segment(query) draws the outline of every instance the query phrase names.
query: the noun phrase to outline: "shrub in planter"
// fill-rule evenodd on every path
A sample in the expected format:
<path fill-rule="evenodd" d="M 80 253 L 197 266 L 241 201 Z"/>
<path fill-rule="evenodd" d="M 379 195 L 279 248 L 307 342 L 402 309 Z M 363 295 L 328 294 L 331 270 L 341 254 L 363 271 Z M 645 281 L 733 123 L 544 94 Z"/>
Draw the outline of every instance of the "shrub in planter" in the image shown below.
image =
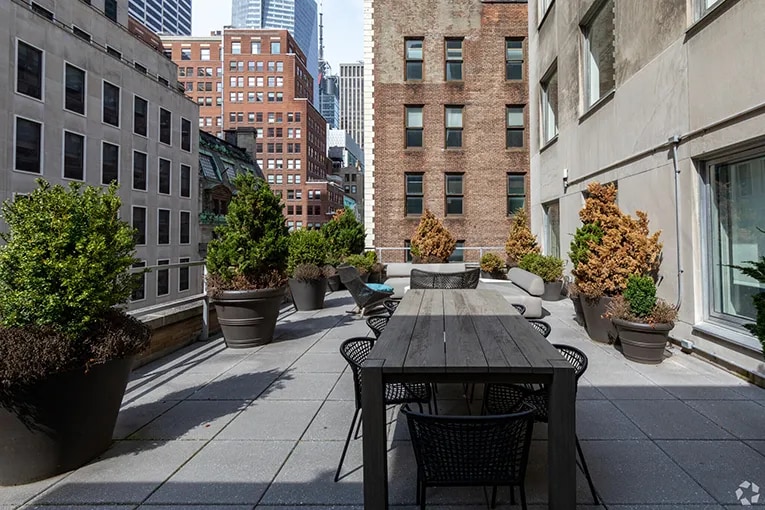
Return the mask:
<path fill-rule="evenodd" d="M 360 254 L 364 251 L 365 237 L 364 225 L 359 222 L 351 209 L 346 208 L 338 210 L 330 221 L 321 226 L 321 231 L 327 243 L 328 258 L 328 262 L 335 266 L 340 263 L 344 257 L 355 254 Z"/>
<path fill-rule="evenodd" d="M 430 210 L 426 209 L 414 234 L 411 239 L 411 253 L 415 263 L 446 263 L 456 247 L 456 240 L 449 232 L 442 223 Z"/>
<path fill-rule="evenodd" d="M 298 310 L 314 310 L 323 308 L 324 301 L 327 285 L 327 280 L 322 267 L 325 263 L 327 256 L 327 244 L 322 233 L 317 230 L 309 230 L 299 229 L 292 232 L 290 236 L 288 266 L 289 283 L 293 302 Z"/>
<path fill-rule="evenodd" d="M 286 271 L 289 252 L 289 235 L 282 212 L 282 205 L 279 197 L 272 192 L 265 181 L 251 174 L 240 174 L 233 180 L 237 191 L 229 205 L 225 224 L 215 228 L 216 238 L 209 242 L 207 256 L 208 278 L 208 289 L 215 305 L 226 342 L 229 347 L 250 347 L 267 343 L 272 340 L 280 304 L 286 291 Z"/>
<path fill-rule="evenodd" d="M 653 277 L 633 275 L 629 277 L 623 295 L 614 297 L 609 304 L 605 315 L 614 322 L 624 355 L 630 360 L 643 363 L 656 364 L 663 360 L 664 348 L 677 315 L 677 310 L 666 301 L 656 298 L 656 288 Z"/>
<path fill-rule="evenodd" d="M 25 198 L 3 203 L 2 210 L 9 231 L 0 235 L 6 243 L 0 247 L 0 486 L 26 483 L 77 468 L 101 453 L 111 444 L 111 437 L 134 357 L 148 346 L 150 331 L 144 324 L 127 315 L 118 307 L 128 300 L 136 282 L 128 271 L 138 260 L 134 258 L 134 230 L 117 216 L 121 205 L 116 184 L 105 189 L 72 183 L 68 188 L 53 186 L 40 178 L 36 190 Z"/>
<path fill-rule="evenodd" d="M 367 281 L 374 265 L 374 259 L 362 254 L 355 254 L 345 257 L 343 263 L 355 267 L 359 273 L 362 280 Z"/>
<path fill-rule="evenodd" d="M 327 279 L 327 283 L 329 290 L 333 292 L 340 290 L 341 286 L 341 281 L 336 269 L 335 265 L 330 264 L 326 264 L 322 269 Z"/>
<path fill-rule="evenodd" d="M 485 253 L 480 260 L 480 269 L 485 275 L 487 277 L 495 279 L 506 279 L 505 270 L 505 264 L 501 257 L 493 253 Z"/>
<path fill-rule="evenodd" d="M 563 283 L 562 279 L 563 275 L 564 261 L 558 257 L 542 255 L 537 253 L 527 253 L 521 260 L 519 264 L 520 268 L 535 274 L 541 277 L 545 284 L 545 290 L 542 299 L 549 301 L 560 300 L 562 288 Z"/>
<path fill-rule="evenodd" d="M 539 253 L 540 249 L 537 242 L 536 236 L 533 235 L 528 224 L 529 223 L 527 214 L 525 208 L 520 208 L 513 214 L 511 229 L 505 247 L 508 265 L 514 266 L 518 265 L 521 259 L 528 253 Z"/>
<path fill-rule="evenodd" d="M 761 343 L 763 347 L 763 354 L 765 357 L 765 292 L 761 291 L 752 297 L 756 312 L 756 322 L 744 325 Z M 744 263 L 748 266 L 732 266 L 748 276 L 752 278 L 761 284 L 765 284 L 765 255 L 757 261 L 748 261 Z"/>

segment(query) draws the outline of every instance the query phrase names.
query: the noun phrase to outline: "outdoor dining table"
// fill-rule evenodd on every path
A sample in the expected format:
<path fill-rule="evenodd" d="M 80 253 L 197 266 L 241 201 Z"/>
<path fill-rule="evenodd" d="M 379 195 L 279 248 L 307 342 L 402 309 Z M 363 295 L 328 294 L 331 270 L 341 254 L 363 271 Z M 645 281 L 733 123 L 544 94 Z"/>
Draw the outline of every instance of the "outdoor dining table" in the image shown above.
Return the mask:
<path fill-rule="evenodd" d="M 387 458 L 385 406 L 383 402 L 384 384 L 394 382 L 451 383 L 547 383 L 550 392 L 548 436 L 548 476 L 549 508 L 553 510 L 575 510 L 576 501 L 575 420 L 575 384 L 574 369 L 545 338 L 538 333 L 498 292 L 489 290 L 413 290 L 406 293 L 368 357 L 362 369 L 363 457 L 364 509 L 369 510 L 388 508 Z M 414 476 L 410 472 L 401 476 Z"/>

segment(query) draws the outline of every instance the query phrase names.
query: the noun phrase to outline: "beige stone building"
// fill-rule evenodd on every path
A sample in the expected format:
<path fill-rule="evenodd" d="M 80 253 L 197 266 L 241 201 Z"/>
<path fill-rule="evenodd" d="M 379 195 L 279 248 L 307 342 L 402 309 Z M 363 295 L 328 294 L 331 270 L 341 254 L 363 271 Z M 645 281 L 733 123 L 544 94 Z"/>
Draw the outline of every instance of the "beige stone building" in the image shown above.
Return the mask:
<path fill-rule="evenodd" d="M 618 184 L 618 203 L 625 212 L 647 211 L 653 229 L 661 229 L 664 246 L 659 295 L 680 305 L 680 317 L 672 335 L 694 351 L 764 374 L 760 344 L 742 326 L 755 318 L 751 296 L 765 288 L 729 266 L 765 255 L 765 236 L 756 229 L 765 226 L 765 105 L 762 84 L 765 79 L 765 62 L 760 55 L 765 39 L 765 3 L 758 0 L 530 0 L 529 5 L 531 198 L 532 226 L 542 236 L 545 252 L 566 255 L 572 234 L 579 225 L 578 214 L 586 187 L 590 181 Z"/>

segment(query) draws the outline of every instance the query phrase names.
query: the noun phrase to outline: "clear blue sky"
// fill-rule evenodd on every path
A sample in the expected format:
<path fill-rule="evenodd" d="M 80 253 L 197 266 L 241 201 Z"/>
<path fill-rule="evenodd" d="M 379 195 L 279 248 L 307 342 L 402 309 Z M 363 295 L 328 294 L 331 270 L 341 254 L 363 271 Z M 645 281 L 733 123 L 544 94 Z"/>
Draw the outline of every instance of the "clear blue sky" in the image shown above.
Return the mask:
<path fill-rule="evenodd" d="M 324 20 L 324 35 L 325 57 L 331 64 L 334 72 L 339 73 L 339 63 L 353 62 L 363 60 L 363 0 L 318 0 L 323 4 Z M 213 30 L 218 30 L 231 23 L 231 0 L 192 0 L 192 33 L 196 36 L 206 36 Z"/>

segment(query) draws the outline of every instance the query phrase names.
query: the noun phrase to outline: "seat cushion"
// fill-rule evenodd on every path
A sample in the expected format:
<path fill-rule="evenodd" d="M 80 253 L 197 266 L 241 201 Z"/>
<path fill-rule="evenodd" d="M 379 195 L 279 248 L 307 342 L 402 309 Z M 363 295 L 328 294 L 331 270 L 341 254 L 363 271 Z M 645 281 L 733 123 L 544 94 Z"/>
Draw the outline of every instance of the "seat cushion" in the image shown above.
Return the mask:
<path fill-rule="evenodd" d="M 379 292 L 387 292 L 392 293 L 394 292 L 394 288 L 389 285 L 377 283 L 367 283 L 366 285 L 373 290 Z"/>
<path fill-rule="evenodd" d="M 509 280 L 532 296 L 542 296 L 544 293 L 544 282 L 542 278 L 532 273 L 516 267 L 509 269 L 508 276 Z"/>

